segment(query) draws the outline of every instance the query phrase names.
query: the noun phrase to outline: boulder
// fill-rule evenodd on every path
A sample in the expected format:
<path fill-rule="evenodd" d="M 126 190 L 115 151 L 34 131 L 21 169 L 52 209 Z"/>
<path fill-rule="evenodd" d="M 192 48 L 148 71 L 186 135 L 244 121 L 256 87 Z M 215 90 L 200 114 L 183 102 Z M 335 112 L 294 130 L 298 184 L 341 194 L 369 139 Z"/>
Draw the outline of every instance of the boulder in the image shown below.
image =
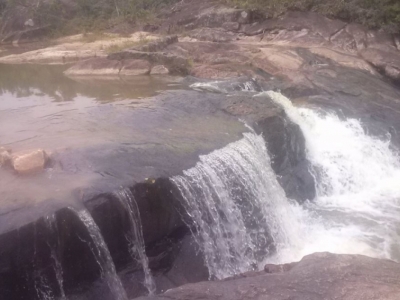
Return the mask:
<path fill-rule="evenodd" d="M 291 299 L 304 300 L 338 299 L 345 300 L 378 300 L 382 299 L 389 300 L 398 300 L 400 293 L 400 264 L 389 260 L 382 260 L 356 255 L 339 255 L 327 253 L 317 253 L 305 257 L 299 263 L 291 264 L 291 268 L 283 267 L 277 272 L 269 273 L 263 272 L 247 274 L 222 281 L 206 282 L 191 284 L 170 290 L 163 294 L 156 296 L 137 298 L 143 300 L 165 300 L 170 299 L 179 300 L 183 299 L 222 300 L 248 300 L 252 299 L 275 300 Z"/>
<path fill-rule="evenodd" d="M 169 72 L 168 68 L 167 68 L 163 65 L 156 65 L 158 66 L 154 66 L 151 70 L 150 75 L 165 75 L 169 74 Z"/>
<path fill-rule="evenodd" d="M 12 155 L 12 165 L 15 170 L 18 174 L 25 175 L 33 174 L 42 171 L 45 167 L 48 160 L 48 157 L 45 151 L 41 149 L 26 151 L 16 153 Z"/>
<path fill-rule="evenodd" d="M 127 60 L 122 62 L 122 67 L 118 75 L 131 76 L 146 75 L 150 73 L 150 70 L 151 66 L 149 62 L 145 60 L 135 59 L 131 59 L 133 60 Z"/>

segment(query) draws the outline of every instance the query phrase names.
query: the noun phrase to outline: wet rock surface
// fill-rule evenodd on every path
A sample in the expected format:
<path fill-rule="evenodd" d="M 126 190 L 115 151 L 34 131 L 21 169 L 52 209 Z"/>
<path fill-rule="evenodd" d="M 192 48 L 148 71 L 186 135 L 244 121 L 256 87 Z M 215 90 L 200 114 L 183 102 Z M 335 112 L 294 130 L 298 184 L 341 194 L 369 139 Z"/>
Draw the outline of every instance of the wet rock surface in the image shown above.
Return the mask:
<path fill-rule="evenodd" d="M 397 299 L 400 289 L 399 280 L 400 265 L 392 261 L 374 259 L 362 256 L 350 255 L 337 255 L 326 253 L 317 253 L 306 257 L 298 263 L 294 264 L 289 268 L 282 266 L 283 272 L 263 273 L 265 272 L 244 274 L 242 278 L 235 278 L 217 282 L 206 282 L 182 286 L 155 297 L 143 297 L 137 299 L 175 299 L 225 299 L 229 300 L 264 299 L 302 299 L 306 300 L 335 299 L 351 300 L 360 299 L 372 300 L 385 299 Z"/>
<path fill-rule="evenodd" d="M 240 92 L 246 86 L 252 86 L 255 91 L 260 90 L 256 83 L 246 78 L 224 83 L 226 93 L 206 93 L 198 91 L 184 91 L 166 92 L 159 96 L 148 99 L 133 110 L 115 107 L 104 108 L 91 115 L 102 120 L 104 127 L 117 126 L 120 139 L 126 137 L 127 141 L 99 144 L 90 146 L 54 151 L 52 155 L 52 165 L 46 172 L 25 179 L 25 189 L 17 193 L 12 187 L 2 186 L 3 201 L 1 206 L 0 241 L 8 246 L 1 249 L 0 263 L 3 267 L 0 278 L 13 278 L 13 285 L 6 280 L 0 291 L 0 296 L 6 298 L 27 299 L 35 292 L 36 270 L 41 270 L 43 278 L 48 278 L 52 290 L 57 290 L 48 244 L 58 238 L 61 264 L 69 267 L 63 268 L 65 292 L 69 295 L 79 294 L 80 299 L 110 299 L 110 294 L 98 292 L 102 290 L 99 280 L 99 267 L 93 259 L 88 257 L 92 252 L 86 241 L 88 232 L 68 206 L 77 210 L 85 208 L 89 211 L 99 228 L 131 298 L 147 293 L 142 284 L 132 285 L 131 281 L 140 282 L 143 275 L 141 266 L 131 261 L 126 235 L 129 225 L 126 214 L 114 193 L 122 186 L 131 190 L 140 212 L 143 236 L 148 252 L 151 267 L 160 292 L 184 284 L 209 279 L 203 260 L 189 232 L 188 223 L 184 221 L 185 212 L 181 205 L 180 194 L 168 178 L 194 166 L 201 154 L 207 154 L 242 138 L 242 133 L 249 131 L 239 119 L 243 120 L 267 138 L 270 151 L 277 158 L 276 169 L 286 171 L 289 159 L 294 165 L 300 164 L 302 159 L 297 150 L 289 147 L 284 151 L 272 145 L 276 142 L 272 136 L 279 132 L 284 137 L 302 134 L 288 123 L 285 113 L 270 100 L 263 98 L 252 98 L 253 93 Z M 47 217 L 53 215 L 58 229 L 54 232 L 45 226 Z M 39 186 L 47 186 L 48 194 L 37 193 L 33 188 Z M 15 180 L 12 174 L 5 170 L 1 180 Z M 78 178 L 83 178 L 78 185 L 73 184 Z M 189 272 L 185 269 L 189 263 L 192 267 Z M 49 193 L 60 190 L 66 193 Z M 301 142 L 301 136 L 293 142 Z M 35 248 L 42 249 L 39 254 Z M 78 254 L 81 258 L 74 260 Z"/>

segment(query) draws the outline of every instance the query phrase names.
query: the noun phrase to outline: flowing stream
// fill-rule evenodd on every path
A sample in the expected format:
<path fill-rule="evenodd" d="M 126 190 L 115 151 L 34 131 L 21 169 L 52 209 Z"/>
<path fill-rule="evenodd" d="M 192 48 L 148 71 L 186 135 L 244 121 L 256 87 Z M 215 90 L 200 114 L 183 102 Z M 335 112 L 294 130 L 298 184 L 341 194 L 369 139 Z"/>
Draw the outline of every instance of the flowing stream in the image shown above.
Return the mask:
<path fill-rule="evenodd" d="M 64 279 L 62 266 L 60 257 L 59 253 L 60 249 L 60 244 L 58 228 L 56 220 L 56 216 L 57 215 L 53 214 L 48 216 L 44 218 L 47 229 L 52 233 L 53 239 L 52 243 L 48 243 L 51 249 L 51 257 L 53 262 L 53 266 L 56 278 L 58 285 L 60 297 L 58 298 L 61 300 L 67 300 L 66 295 L 64 289 Z"/>
<path fill-rule="evenodd" d="M 115 193 L 117 197 L 127 212 L 129 217 L 130 228 L 130 232 L 127 236 L 130 246 L 130 253 L 133 259 L 137 261 L 142 267 L 144 274 L 144 285 L 148 291 L 149 295 L 153 295 L 156 290 L 156 286 L 149 267 L 149 261 L 145 249 L 145 243 L 143 237 L 142 225 L 140 219 L 140 214 L 139 209 L 133 195 L 132 194 L 129 189 L 123 189 Z"/>
<path fill-rule="evenodd" d="M 352 119 L 342 120 L 332 113 L 320 113 L 310 109 L 294 107 L 289 99 L 278 93 L 269 92 L 265 93 L 283 107 L 291 120 L 300 126 L 306 140 L 307 156 L 316 180 L 317 196 L 301 206 L 286 197 L 271 167 L 270 160 L 263 138 L 253 133 L 246 133 L 243 139 L 202 157 L 196 166 L 173 178 L 184 199 L 186 209 L 194 224 L 196 238 L 204 254 L 211 278 L 223 278 L 254 269 L 261 269 L 265 263 L 285 263 L 299 260 L 306 255 L 316 252 L 328 251 L 336 253 L 361 254 L 400 261 L 400 161 L 396 152 L 391 149 L 389 140 L 380 140 L 367 134 L 358 120 Z"/>
<path fill-rule="evenodd" d="M 253 133 L 246 133 L 243 139 L 200 158 L 200 162 L 193 168 L 184 172 L 183 176 L 174 177 L 173 181 L 182 193 L 188 213 L 193 220 L 197 228 L 195 235 L 199 244 L 203 251 L 211 278 L 223 278 L 250 270 L 261 268 L 263 259 L 273 253 L 280 253 L 283 248 L 296 245 L 301 237 L 298 230 L 300 225 L 294 211 L 298 206 L 290 203 L 275 176 L 263 138 Z"/>
<path fill-rule="evenodd" d="M 92 243 L 90 243 L 92 252 L 94 255 L 100 267 L 102 272 L 102 276 L 107 283 L 113 295 L 116 300 L 127 300 L 128 298 L 121 282 L 116 271 L 112 258 L 98 226 L 96 224 L 89 212 L 86 210 L 81 210 L 76 213 L 82 222 L 86 227 L 92 240 Z"/>

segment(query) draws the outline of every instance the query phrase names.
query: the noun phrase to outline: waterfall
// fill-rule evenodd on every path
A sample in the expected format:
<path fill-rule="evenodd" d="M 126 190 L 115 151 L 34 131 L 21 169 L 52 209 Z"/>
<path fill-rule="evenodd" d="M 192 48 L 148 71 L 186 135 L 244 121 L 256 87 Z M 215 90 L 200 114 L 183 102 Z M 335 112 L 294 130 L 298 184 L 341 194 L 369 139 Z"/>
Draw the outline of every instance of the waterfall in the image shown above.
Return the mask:
<path fill-rule="evenodd" d="M 392 259 L 400 262 L 400 160 L 398 154 L 390 147 L 390 139 L 383 140 L 367 134 L 359 120 L 353 119 L 341 120 L 336 114 L 293 106 L 290 100 L 279 93 L 273 92 L 265 92 L 269 97 L 284 108 L 291 121 L 299 125 L 306 139 L 307 155 L 316 178 L 317 198 L 306 206 L 309 215 L 313 217 L 313 222 L 308 226 L 309 238 L 307 245 L 302 249 L 302 255 L 318 251 L 327 251 L 339 253 L 352 253 Z"/>
<path fill-rule="evenodd" d="M 143 237 L 142 226 L 140 218 L 140 213 L 136 202 L 131 192 L 127 188 L 114 193 L 128 214 L 129 217 L 130 229 L 129 235 L 127 236 L 130 246 L 130 253 L 133 259 L 138 261 L 141 265 L 145 276 L 144 285 L 148 291 L 150 296 L 155 293 L 156 289 L 155 283 L 150 271 L 148 258 L 146 254 L 144 241 Z"/>
<path fill-rule="evenodd" d="M 284 248 L 289 247 L 295 248 L 302 236 L 300 232 L 302 226 L 299 222 L 296 203 L 291 204 L 277 181 L 275 173 L 272 169 L 269 155 L 263 137 L 252 133 L 245 133 L 244 138 L 210 154 L 200 157 L 200 161 L 195 167 L 184 172 L 182 176 L 173 177 L 172 180 L 181 192 L 187 212 L 194 222 L 195 228 L 194 235 L 203 253 L 211 278 L 223 278 L 251 270 L 258 270 L 264 266 L 263 261 L 273 253 L 277 258 Z"/>
<path fill-rule="evenodd" d="M 58 228 L 57 227 L 56 218 L 55 214 L 53 214 L 48 216 L 44 219 L 46 226 L 50 234 L 48 235 L 55 237 L 55 241 L 53 243 L 49 243 L 49 247 L 51 247 L 51 258 L 53 262 L 53 266 L 60 293 L 59 300 L 65 300 L 67 299 L 65 294 L 64 287 L 63 271 L 59 255 L 59 249 L 60 245 Z"/>
<path fill-rule="evenodd" d="M 78 216 L 84 225 L 85 225 L 92 240 L 92 243 L 88 243 L 94 255 L 97 262 L 101 269 L 102 276 L 106 281 L 110 289 L 116 300 L 128 300 L 127 296 L 122 284 L 116 272 L 115 266 L 109 251 L 101 233 L 99 228 L 88 211 L 86 210 L 75 211 Z"/>
<path fill-rule="evenodd" d="M 195 167 L 172 179 L 182 195 L 185 208 L 193 223 L 193 233 L 203 252 L 211 278 L 222 278 L 262 267 L 266 263 L 283 263 L 297 261 L 306 255 L 325 251 L 342 254 L 360 254 L 400 261 L 400 161 L 398 153 L 391 148 L 390 139 L 382 139 L 368 135 L 359 120 L 353 119 L 342 120 L 334 113 L 294 107 L 290 100 L 279 93 L 265 92 L 255 96 L 267 96 L 283 107 L 291 120 L 299 125 L 305 137 L 307 157 L 316 180 L 317 196 L 301 206 L 287 199 L 276 179 L 263 138 L 252 133 L 245 133 L 243 139 L 202 157 Z"/>
<path fill-rule="evenodd" d="M 39 267 L 37 259 L 38 253 L 39 252 L 37 238 L 38 234 L 37 229 L 38 223 L 35 223 L 34 228 L 34 253 L 32 262 L 34 267 L 33 276 L 33 282 L 36 295 L 40 300 L 56 300 L 54 299 L 66 300 L 63 284 L 63 273 L 61 263 L 58 254 L 59 241 L 58 238 L 58 232 L 56 222 L 55 214 L 53 214 L 43 218 L 44 224 L 47 231 L 48 237 L 46 242 L 51 252 L 52 265 L 54 270 L 59 290 L 55 290 L 50 283 L 49 276 L 43 269 Z"/>
<path fill-rule="evenodd" d="M 56 299 L 52 290 L 49 284 L 48 283 L 47 278 L 39 271 L 35 271 L 34 274 L 34 286 L 38 299 L 43 300 L 52 300 Z"/>

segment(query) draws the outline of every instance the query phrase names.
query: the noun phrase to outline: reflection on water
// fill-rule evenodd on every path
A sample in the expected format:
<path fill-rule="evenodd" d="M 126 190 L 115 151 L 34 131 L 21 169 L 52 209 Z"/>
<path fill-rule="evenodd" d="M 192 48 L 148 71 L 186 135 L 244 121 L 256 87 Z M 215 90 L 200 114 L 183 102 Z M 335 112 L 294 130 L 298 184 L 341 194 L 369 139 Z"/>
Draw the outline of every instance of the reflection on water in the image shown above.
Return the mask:
<path fill-rule="evenodd" d="M 115 105 L 129 107 L 135 107 L 150 103 L 148 99 L 142 100 L 137 99 L 153 96 L 160 91 L 177 88 L 179 79 L 170 77 L 157 77 L 145 76 L 120 78 L 116 76 L 106 79 L 82 77 L 75 79 L 67 78 L 63 73 L 65 66 L 50 66 L 28 65 L 20 66 L 0 65 L 0 145 L 10 147 L 14 150 L 21 150 L 38 147 L 50 150 L 61 147 L 69 147 L 98 144 L 107 141 L 114 140 L 120 130 L 118 125 L 114 123 L 110 124 L 110 120 L 119 119 L 124 110 L 115 108 Z"/>
<path fill-rule="evenodd" d="M 49 154 L 70 149 L 125 143 L 138 140 L 139 126 L 149 120 L 147 114 L 141 118 L 136 116 L 140 111 L 147 112 L 157 105 L 152 98 L 139 99 L 155 95 L 160 92 L 179 86 L 178 79 L 167 77 L 159 78 L 147 76 L 131 78 L 121 78 L 115 77 L 108 80 L 91 80 L 87 78 L 71 79 L 63 75 L 66 66 L 10 65 L 0 65 L 0 146 L 5 146 L 15 151 L 42 148 Z M 47 206 L 50 212 L 63 203 L 72 201 L 74 191 L 83 187 L 90 186 L 93 181 L 101 176 L 93 172 L 85 172 L 78 174 L 74 172 L 64 173 L 61 167 L 57 165 L 34 177 L 19 177 L 9 170 L 0 168 L 0 231 L 8 229 L 21 218 L 27 221 L 36 217 L 33 210 L 22 208 L 42 206 L 37 214 Z M 8 212 L 20 212 L 20 218 Z M 133 119 L 137 123 L 130 125 Z"/>
<path fill-rule="evenodd" d="M 168 176 L 188 167 L 202 153 L 207 153 L 240 137 L 245 128 L 242 123 L 224 113 L 216 112 L 214 104 L 225 96 L 210 94 L 206 97 L 201 93 L 183 90 L 184 84 L 179 84 L 175 78 L 146 76 L 117 80 L 75 80 L 64 77 L 61 67 L 19 66 L 0 66 L 0 146 L 6 146 L 14 151 L 42 148 L 51 156 L 51 164 L 45 171 L 34 176 L 21 177 L 6 169 L 0 169 L 0 232 L 33 220 L 45 212 L 53 213 L 59 207 L 70 206 L 72 202 L 80 203 L 96 194 L 111 191 L 122 185 L 159 176 Z M 161 91 L 178 88 L 180 91 L 166 92 L 156 97 L 149 97 Z"/>
<path fill-rule="evenodd" d="M 101 103 L 105 103 L 123 99 L 135 99 L 145 97 L 154 96 L 158 91 L 162 90 L 171 89 L 175 84 L 177 80 L 169 77 L 164 78 L 160 78 L 148 76 L 130 77 L 125 77 L 121 78 L 116 76 L 105 79 L 83 77 L 74 79 L 64 76 L 63 72 L 68 66 L 62 66 L 18 65 L 0 65 L 0 100 L 3 100 L 5 94 L 11 94 L 17 98 L 25 98 L 33 95 L 40 96 L 47 96 L 57 102 L 74 100 L 80 96 L 91 98 Z"/>

